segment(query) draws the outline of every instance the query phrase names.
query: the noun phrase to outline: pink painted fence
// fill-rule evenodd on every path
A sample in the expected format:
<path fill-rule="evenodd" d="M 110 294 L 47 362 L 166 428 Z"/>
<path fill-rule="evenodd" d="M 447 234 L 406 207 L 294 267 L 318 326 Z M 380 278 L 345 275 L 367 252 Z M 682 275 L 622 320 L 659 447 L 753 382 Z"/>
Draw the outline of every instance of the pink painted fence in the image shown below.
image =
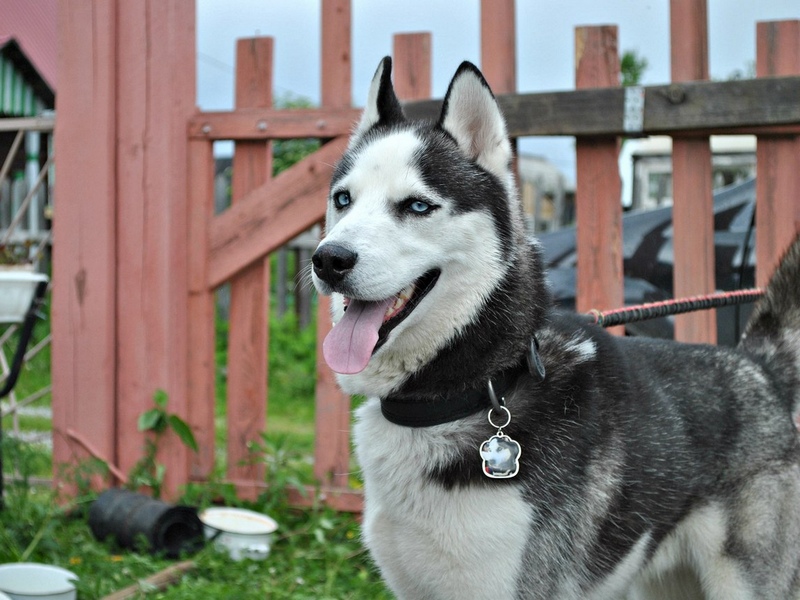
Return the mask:
<path fill-rule="evenodd" d="M 59 0 L 59 29 L 61 42 L 56 149 L 58 164 L 54 234 L 53 365 L 54 454 L 57 464 L 73 463 L 93 452 L 127 471 L 141 454 L 142 439 L 135 422 L 158 388 L 168 391 L 171 409 L 189 421 L 202 449 L 196 456 L 175 439 L 169 438 L 160 458 L 167 468 L 166 490 L 174 495 L 181 483 L 206 480 L 214 465 L 214 291 L 222 283 L 231 282 L 227 418 L 227 476 L 246 495 L 265 487 L 263 465 L 247 463 L 247 444 L 268 427 L 266 382 L 269 288 L 268 254 L 323 218 L 328 180 L 358 113 L 351 106 L 351 8 L 349 0 L 322 0 L 322 106 L 318 109 L 283 111 L 271 109 L 273 42 L 267 38 L 240 40 L 237 45 L 236 109 L 228 112 L 198 112 L 195 107 L 194 4 L 192 0 L 111 1 Z M 800 21 L 758 24 L 758 81 L 701 83 L 708 75 L 705 0 L 671 0 L 673 84 L 645 89 L 644 124 L 639 134 L 670 133 L 674 135 L 675 287 L 678 294 L 695 294 L 714 289 L 709 134 L 758 132 L 758 281 L 763 282 L 782 250 L 800 227 L 800 113 L 796 101 L 800 79 Z M 617 27 L 584 27 L 576 29 L 576 92 L 516 95 L 514 0 L 481 0 L 481 63 L 508 117 L 511 135 L 574 135 L 577 141 L 578 309 L 622 305 L 621 205 L 617 160 L 624 102 L 618 83 Z M 315 474 L 324 500 L 342 510 L 359 510 L 361 495 L 350 488 L 349 399 L 338 390 L 329 369 L 317 363 Z M 427 33 L 395 36 L 396 87 L 411 114 L 435 114 L 436 102 L 420 100 L 430 95 L 431 36 Z M 213 214 L 213 144 L 217 140 L 236 141 L 232 206 L 220 215 Z M 278 176 L 271 178 L 271 140 L 320 137 L 322 149 Z M 677 320 L 678 339 L 715 342 L 714 312 L 686 315 Z M 329 331 L 328 302 L 319 299 L 318 341 Z M 712 113 L 708 97 L 727 108 L 725 114 Z"/>

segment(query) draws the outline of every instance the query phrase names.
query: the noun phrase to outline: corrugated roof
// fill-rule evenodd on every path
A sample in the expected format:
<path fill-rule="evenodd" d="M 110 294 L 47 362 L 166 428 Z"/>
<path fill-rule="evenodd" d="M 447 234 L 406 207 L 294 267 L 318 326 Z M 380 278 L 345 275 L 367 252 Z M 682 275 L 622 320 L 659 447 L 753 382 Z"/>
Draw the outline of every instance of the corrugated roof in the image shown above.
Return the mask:
<path fill-rule="evenodd" d="M 13 37 L 40 75 L 55 93 L 57 86 L 57 11 L 56 0 L 0 0 L 0 46 Z"/>
<path fill-rule="evenodd" d="M 53 109 L 55 97 L 53 91 L 23 51 L 15 39 L 4 41 L 0 38 L 0 116 L 32 116 L 39 113 L 45 109 Z"/>

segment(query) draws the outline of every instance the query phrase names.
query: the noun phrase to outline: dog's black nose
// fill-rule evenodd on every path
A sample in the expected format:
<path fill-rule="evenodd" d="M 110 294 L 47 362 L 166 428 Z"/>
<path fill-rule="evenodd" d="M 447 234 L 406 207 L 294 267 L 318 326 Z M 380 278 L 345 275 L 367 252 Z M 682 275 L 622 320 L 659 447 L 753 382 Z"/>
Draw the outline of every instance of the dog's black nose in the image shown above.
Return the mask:
<path fill-rule="evenodd" d="M 356 264 L 358 257 L 357 253 L 341 245 L 333 243 L 328 243 L 320 246 L 312 256 L 312 262 L 315 274 L 329 285 L 334 285 L 340 283 Z"/>

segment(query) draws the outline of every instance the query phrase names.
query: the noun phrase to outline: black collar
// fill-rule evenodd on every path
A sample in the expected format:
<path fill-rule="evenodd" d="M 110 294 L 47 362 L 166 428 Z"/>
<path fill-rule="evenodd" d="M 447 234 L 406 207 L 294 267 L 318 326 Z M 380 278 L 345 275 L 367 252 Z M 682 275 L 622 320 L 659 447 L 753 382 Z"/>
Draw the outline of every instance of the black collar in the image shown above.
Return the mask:
<path fill-rule="evenodd" d="M 482 382 L 480 386 L 435 401 L 419 398 L 401 398 L 390 396 L 381 399 L 381 408 L 383 416 L 392 423 L 408 427 L 427 427 L 455 421 L 491 407 L 492 403 L 488 390 L 488 382 Z M 540 381 L 544 380 L 545 370 L 538 352 L 538 343 L 535 337 L 531 339 L 530 349 L 517 364 L 494 374 L 491 379 L 495 393 L 501 399 L 507 391 L 513 387 L 519 377 L 527 372 Z"/>

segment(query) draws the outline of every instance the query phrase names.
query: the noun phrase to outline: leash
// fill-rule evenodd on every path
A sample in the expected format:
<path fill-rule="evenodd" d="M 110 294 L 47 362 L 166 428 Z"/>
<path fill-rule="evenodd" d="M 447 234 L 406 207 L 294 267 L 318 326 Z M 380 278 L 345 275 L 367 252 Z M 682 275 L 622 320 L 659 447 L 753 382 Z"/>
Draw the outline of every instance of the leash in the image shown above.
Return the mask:
<path fill-rule="evenodd" d="M 592 309 L 586 314 L 592 319 L 592 323 L 605 327 L 620 325 L 671 315 L 752 302 L 763 296 L 764 292 L 760 287 L 742 290 L 716 293 L 662 301 L 603 311 Z"/>

